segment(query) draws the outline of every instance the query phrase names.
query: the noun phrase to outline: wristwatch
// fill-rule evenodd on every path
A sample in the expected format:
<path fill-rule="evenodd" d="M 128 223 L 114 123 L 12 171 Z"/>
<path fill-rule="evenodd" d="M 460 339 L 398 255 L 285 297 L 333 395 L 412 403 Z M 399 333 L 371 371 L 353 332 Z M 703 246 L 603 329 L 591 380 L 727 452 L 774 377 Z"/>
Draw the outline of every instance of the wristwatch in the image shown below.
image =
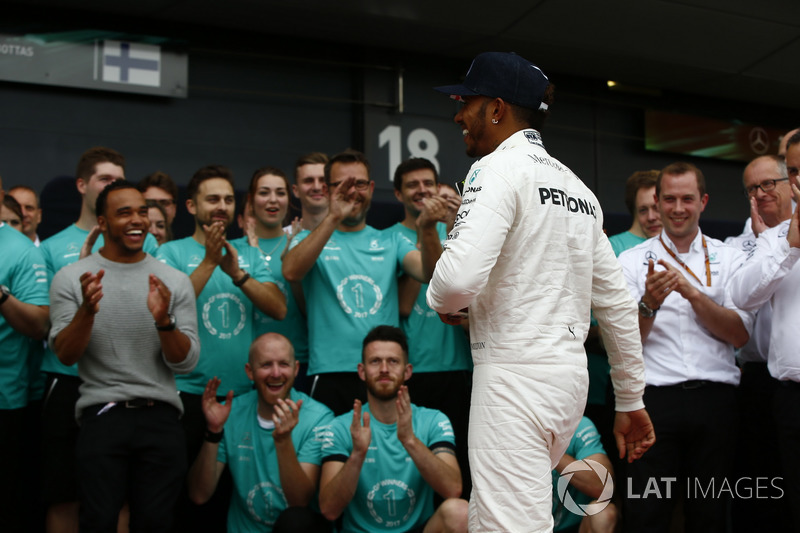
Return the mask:
<path fill-rule="evenodd" d="M 169 323 L 163 326 L 159 326 L 156 321 L 156 329 L 159 331 L 173 331 L 176 327 L 176 319 L 173 314 L 169 314 Z"/>
<path fill-rule="evenodd" d="M 2 305 L 8 298 L 11 295 L 10 290 L 7 286 L 3 285 L 0 285 L 0 305 Z"/>
<path fill-rule="evenodd" d="M 638 304 L 639 314 L 644 318 L 652 318 L 656 316 L 657 311 L 660 307 L 655 309 L 651 309 L 641 298 Z"/>

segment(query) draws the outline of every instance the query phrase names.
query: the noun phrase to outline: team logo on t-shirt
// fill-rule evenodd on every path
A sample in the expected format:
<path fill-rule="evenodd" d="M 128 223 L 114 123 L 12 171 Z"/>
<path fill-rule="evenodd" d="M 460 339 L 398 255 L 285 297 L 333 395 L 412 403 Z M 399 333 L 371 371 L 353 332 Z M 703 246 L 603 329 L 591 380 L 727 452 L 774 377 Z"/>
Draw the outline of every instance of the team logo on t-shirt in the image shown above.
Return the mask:
<path fill-rule="evenodd" d="M 281 488 L 269 482 L 261 482 L 253 487 L 248 494 L 247 501 L 247 505 L 250 516 L 257 522 L 272 526 L 282 510 L 288 507 L 288 503 Z"/>
<path fill-rule="evenodd" d="M 416 494 L 405 482 L 395 479 L 384 479 L 374 485 L 367 495 L 367 506 L 370 514 L 374 520 L 385 528 L 392 528 L 397 527 L 405 523 L 413 513 L 416 505 Z"/>
<path fill-rule="evenodd" d="M 221 293 L 211 296 L 203 306 L 202 313 L 202 318 L 203 324 L 208 332 L 212 335 L 224 340 L 229 339 L 239 334 L 245 326 L 246 322 L 246 310 L 245 306 L 237 295 L 230 293 Z"/>
<path fill-rule="evenodd" d="M 346 313 L 352 315 L 357 318 L 363 318 L 377 313 L 381 306 L 383 298 L 381 288 L 368 276 L 355 274 L 344 278 L 339 284 L 337 288 L 337 297 L 341 306 Z"/>

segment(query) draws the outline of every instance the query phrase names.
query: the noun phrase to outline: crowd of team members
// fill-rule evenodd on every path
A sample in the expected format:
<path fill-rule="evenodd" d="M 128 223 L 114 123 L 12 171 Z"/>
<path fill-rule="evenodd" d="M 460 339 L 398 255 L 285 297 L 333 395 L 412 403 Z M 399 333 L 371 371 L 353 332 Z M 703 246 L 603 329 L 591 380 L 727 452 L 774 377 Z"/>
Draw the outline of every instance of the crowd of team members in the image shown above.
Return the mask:
<path fill-rule="evenodd" d="M 4 479 L 1 510 L 9 531 L 83 531 L 138 530 L 257 531 L 372 531 L 465 531 L 470 472 L 466 454 L 471 372 L 468 326 L 446 325 L 425 301 L 426 286 L 462 201 L 455 191 L 439 183 L 435 166 L 425 159 L 408 159 L 394 173 L 395 196 L 404 208 L 404 219 L 382 231 L 365 224 L 374 186 L 364 154 L 348 150 L 331 158 L 317 152 L 298 159 L 292 184 L 280 169 L 265 166 L 254 173 L 237 218 L 233 176 L 225 166 L 204 166 L 188 181 L 186 207 L 195 220 L 192 236 L 171 239 L 179 191 L 167 174 L 153 173 L 135 186 L 124 181 L 125 159 L 112 149 L 95 147 L 81 155 L 75 180 L 83 201 L 77 222 L 40 243 L 36 231 L 42 216 L 36 192 L 24 186 L 10 188 L 0 209 L 0 283 L 2 396 Z M 658 435 L 658 444 L 633 465 L 611 464 L 599 440 L 609 449 L 608 367 L 599 337 L 590 330 L 587 351 L 591 381 L 587 411 L 600 431 L 585 417 L 553 478 L 576 459 L 594 459 L 627 481 L 619 492 L 628 531 L 656 531 L 668 527 L 676 498 L 645 498 L 653 482 L 675 477 L 708 486 L 739 476 L 781 478 L 780 496 L 734 502 L 735 528 L 745 532 L 767 512 L 787 522 L 799 510 L 794 410 L 800 375 L 792 374 L 796 345 L 769 326 L 797 307 L 782 300 L 796 294 L 796 238 L 788 228 L 792 212 L 791 180 L 800 166 L 800 134 L 788 135 L 787 155 L 759 157 L 746 167 L 743 178 L 753 217 L 728 246 L 699 232 L 699 217 L 708 200 L 701 170 L 680 162 L 659 171 L 637 172 L 628 181 L 625 200 L 634 220 L 630 230 L 610 238 L 639 309 L 647 379 L 645 401 Z M 683 510 L 690 531 L 724 531 L 733 497 L 716 487 L 713 498 L 684 493 Z M 615 504 L 584 520 L 563 508 L 563 495 L 554 494 L 555 530 L 613 531 L 619 521 Z M 601 495 L 603 486 L 590 476 L 574 474 L 572 484 L 585 503 Z M 782 462 L 757 452 L 771 438 Z M 301 217 L 287 221 L 292 194 L 300 201 Z M 243 237 L 228 241 L 228 228 L 238 221 Z"/>

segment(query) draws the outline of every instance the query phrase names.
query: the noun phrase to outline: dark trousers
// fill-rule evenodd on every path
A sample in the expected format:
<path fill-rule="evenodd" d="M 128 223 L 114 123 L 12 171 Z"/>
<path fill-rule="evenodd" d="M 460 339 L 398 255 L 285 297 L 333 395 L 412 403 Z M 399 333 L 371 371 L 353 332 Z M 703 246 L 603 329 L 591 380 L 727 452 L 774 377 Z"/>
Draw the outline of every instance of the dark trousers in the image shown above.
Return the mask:
<path fill-rule="evenodd" d="M 82 533 L 104 532 L 116 533 L 120 509 L 127 500 L 130 507 L 130 532 L 167 532 L 172 524 L 174 506 L 186 473 L 185 443 L 176 408 L 161 402 L 149 407 L 127 408 L 120 404 L 98 415 L 103 405 L 91 406 L 83 411 L 77 446 L 77 468 L 80 491 L 80 527 Z"/>
<path fill-rule="evenodd" d="M 792 527 L 790 531 L 800 532 L 800 383 L 792 381 L 780 381 L 774 396 L 774 412 L 784 485 L 786 493 L 785 497 L 791 510 Z M 763 453 L 769 453 L 768 449 Z"/>
<path fill-rule="evenodd" d="M 680 385 L 660 387 L 647 386 L 645 390 L 644 401 L 656 432 L 656 443 L 643 457 L 628 466 L 623 493 L 625 499 L 624 530 L 633 533 L 668 532 L 674 505 L 680 496 L 684 495 L 685 533 L 726 533 L 730 493 L 722 490 L 726 482 L 732 485 L 735 480 L 731 478 L 734 450 L 737 434 L 737 420 L 735 386 L 709 382 L 688 382 Z"/>
<path fill-rule="evenodd" d="M 366 404 L 366 386 L 356 372 L 336 372 L 319 374 L 311 376 L 312 384 L 310 396 L 330 408 L 336 417 L 352 410 L 355 399 L 359 399 Z"/>
<path fill-rule="evenodd" d="M 228 510 L 233 489 L 233 484 L 229 469 L 225 466 L 214 493 L 204 505 L 197 505 L 190 501 L 185 479 L 183 481 L 175 512 L 175 523 L 172 532 L 179 533 L 193 531 L 224 532 L 226 528 Z M 192 394 L 181 392 L 180 396 L 184 409 L 181 425 L 185 436 L 187 463 L 189 467 L 193 464 L 202 446 L 207 425 L 202 409 L 202 395 Z M 218 398 L 221 402 L 224 398 Z"/>
<path fill-rule="evenodd" d="M 774 398 L 779 382 L 770 376 L 766 363 L 751 362 L 743 364 L 740 384 L 736 392 L 740 415 L 739 437 L 737 441 L 735 465 L 736 479 L 749 480 L 759 489 L 756 493 L 735 498 L 732 508 L 732 524 L 734 533 L 750 533 L 763 528 L 765 517 L 769 517 L 771 531 L 790 531 L 791 517 L 787 498 L 783 492 L 783 485 L 780 455 L 772 450 L 779 450 L 777 431 L 774 415 Z"/>
<path fill-rule="evenodd" d="M 24 506 L 24 493 L 19 489 L 22 485 L 23 476 L 27 471 L 26 464 L 23 460 L 23 444 L 26 408 L 0 410 L 0 425 L 3 429 L 3 436 L 0 440 L 0 456 L 2 460 L 0 468 L 0 519 L 0 530 L 14 533 L 26 531 L 25 522 L 27 518 Z"/>
<path fill-rule="evenodd" d="M 407 383 L 412 403 L 417 405 L 439 410 L 449 418 L 454 430 L 456 445 L 456 453 L 462 476 L 462 498 L 469 499 L 472 485 L 468 457 L 468 430 L 472 383 L 472 371 L 463 371 L 414 373 Z"/>

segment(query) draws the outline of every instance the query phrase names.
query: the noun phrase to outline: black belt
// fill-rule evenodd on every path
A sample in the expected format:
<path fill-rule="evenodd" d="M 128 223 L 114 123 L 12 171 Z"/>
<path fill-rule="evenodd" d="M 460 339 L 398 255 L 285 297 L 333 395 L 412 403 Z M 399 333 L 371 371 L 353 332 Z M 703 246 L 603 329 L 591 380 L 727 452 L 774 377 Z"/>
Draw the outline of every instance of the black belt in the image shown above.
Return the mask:
<path fill-rule="evenodd" d="M 152 407 L 165 403 L 161 401 L 143 398 L 136 398 L 134 399 L 118 402 L 118 405 L 127 408 L 135 408 Z"/>
<path fill-rule="evenodd" d="M 679 388 L 686 390 L 698 389 L 714 383 L 714 382 L 706 380 L 688 380 L 683 382 L 672 385 L 668 387 Z"/>
<path fill-rule="evenodd" d="M 791 380 L 781 380 L 777 382 L 783 387 L 793 389 L 800 389 L 800 382 L 795 381 Z"/>

